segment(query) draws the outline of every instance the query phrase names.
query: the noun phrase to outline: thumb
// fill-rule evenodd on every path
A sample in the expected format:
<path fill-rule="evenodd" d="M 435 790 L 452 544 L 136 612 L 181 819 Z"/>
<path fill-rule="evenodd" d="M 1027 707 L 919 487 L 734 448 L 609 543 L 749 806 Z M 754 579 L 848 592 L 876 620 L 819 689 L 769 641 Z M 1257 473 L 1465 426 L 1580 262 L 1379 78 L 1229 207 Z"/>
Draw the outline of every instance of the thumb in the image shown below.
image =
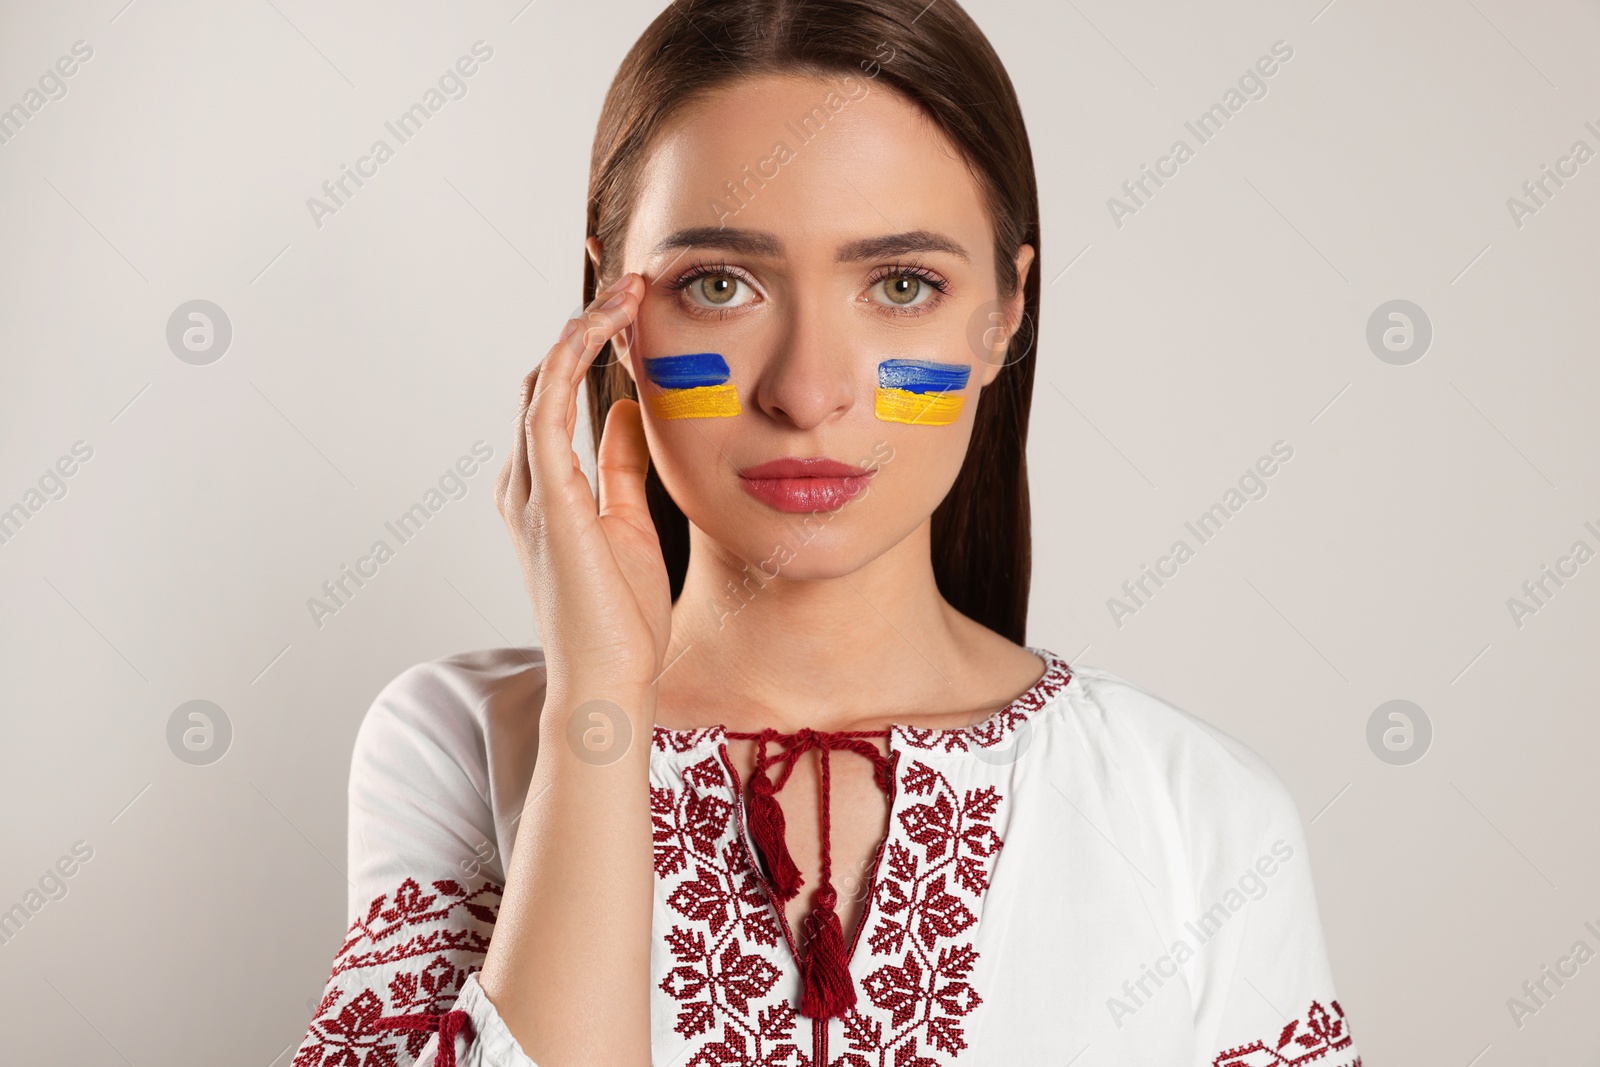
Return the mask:
<path fill-rule="evenodd" d="M 645 478 L 650 458 L 639 404 L 631 399 L 618 399 L 608 412 L 596 458 L 599 494 L 599 514 L 615 516 L 648 528 L 652 527 L 645 491 Z"/>

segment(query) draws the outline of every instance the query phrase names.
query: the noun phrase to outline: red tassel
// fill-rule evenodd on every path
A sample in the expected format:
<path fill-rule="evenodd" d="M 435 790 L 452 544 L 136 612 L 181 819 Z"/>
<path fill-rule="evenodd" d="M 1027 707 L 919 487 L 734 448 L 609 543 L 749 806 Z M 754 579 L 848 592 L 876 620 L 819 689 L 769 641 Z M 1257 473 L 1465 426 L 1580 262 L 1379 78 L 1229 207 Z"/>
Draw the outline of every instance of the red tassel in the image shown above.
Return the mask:
<path fill-rule="evenodd" d="M 857 994 L 848 970 L 841 922 L 834 909 L 836 894 L 831 885 L 825 885 L 818 893 L 818 902 L 811 916 L 812 924 L 811 934 L 802 968 L 802 988 L 800 1014 L 808 1017 L 825 1019 L 838 1016 L 856 1003 Z"/>
<path fill-rule="evenodd" d="M 867 736 L 888 736 L 889 731 L 821 732 L 803 729 L 789 736 L 793 741 L 777 762 L 786 763 L 791 771 L 793 759 L 814 747 L 819 749 L 821 769 L 821 886 L 805 926 L 809 934 L 800 964 L 802 984 L 799 1013 L 820 1020 L 839 1016 L 857 1003 L 857 992 L 851 977 L 842 924 L 835 910 L 837 895 L 831 881 L 830 832 L 830 748 L 848 748 L 870 758 L 875 764 L 875 781 L 888 792 L 890 762 L 871 745 L 856 738 Z M 784 901 L 794 898 L 803 880 L 784 842 L 785 820 L 774 795 L 775 788 L 766 772 L 765 744 L 780 734 L 766 728 L 758 733 L 729 731 L 726 736 L 755 739 L 761 743 L 751 781 L 750 836 L 766 861 L 776 894 Z"/>
<path fill-rule="evenodd" d="M 749 812 L 750 834 L 767 865 L 776 895 L 784 902 L 796 896 L 804 880 L 787 847 L 785 837 L 785 819 L 764 766 L 758 765 L 752 777 L 752 795 Z"/>

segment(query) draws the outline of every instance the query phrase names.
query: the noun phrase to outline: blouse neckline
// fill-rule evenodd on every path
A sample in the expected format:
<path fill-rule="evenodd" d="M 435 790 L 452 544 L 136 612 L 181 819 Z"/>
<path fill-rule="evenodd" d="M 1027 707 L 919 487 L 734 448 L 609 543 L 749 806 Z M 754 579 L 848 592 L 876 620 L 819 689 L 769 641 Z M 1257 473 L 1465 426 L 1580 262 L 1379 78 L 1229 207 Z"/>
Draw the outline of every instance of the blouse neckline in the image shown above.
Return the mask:
<path fill-rule="evenodd" d="M 1007 743 L 1033 716 L 1071 682 L 1072 668 L 1065 659 L 1044 648 L 1023 646 L 1044 660 L 1045 670 L 1030 687 L 978 723 L 960 727 L 938 728 L 891 724 L 887 728 L 891 749 L 904 748 L 927 750 L 937 753 L 961 753 L 989 749 Z M 676 729 L 654 725 L 652 743 L 654 751 L 662 753 L 684 753 L 706 748 L 714 748 L 726 742 L 729 727 L 721 723 L 706 727 Z"/>

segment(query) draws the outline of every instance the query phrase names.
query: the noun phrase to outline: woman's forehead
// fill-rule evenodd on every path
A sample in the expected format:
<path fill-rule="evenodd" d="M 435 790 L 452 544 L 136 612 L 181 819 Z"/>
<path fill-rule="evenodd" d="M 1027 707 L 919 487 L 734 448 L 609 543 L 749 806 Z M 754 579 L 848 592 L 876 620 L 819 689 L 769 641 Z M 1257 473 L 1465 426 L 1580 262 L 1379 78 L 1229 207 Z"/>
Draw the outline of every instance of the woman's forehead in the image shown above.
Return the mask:
<path fill-rule="evenodd" d="M 978 184 L 960 154 L 915 105 L 871 79 L 859 76 L 807 77 L 776 75 L 727 83 L 686 107 L 655 140 L 638 182 L 629 233 L 630 252 L 646 256 L 670 234 L 697 227 L 735 228 L 775 235 L 785 257 L 823 252 L 832 258 L 840 245 L 869 236 L 920 231 L 947 235 L 977 257 L 987 242 L 988 221 Z"/>

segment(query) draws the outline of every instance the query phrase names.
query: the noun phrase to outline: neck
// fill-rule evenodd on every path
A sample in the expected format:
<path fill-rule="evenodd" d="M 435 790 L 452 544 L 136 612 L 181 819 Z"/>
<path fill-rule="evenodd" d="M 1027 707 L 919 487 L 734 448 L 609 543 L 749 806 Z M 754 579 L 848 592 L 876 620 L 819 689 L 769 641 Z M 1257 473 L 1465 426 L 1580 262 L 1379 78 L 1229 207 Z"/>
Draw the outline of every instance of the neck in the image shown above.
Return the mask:
<path fill-rule="evenodd" d="M 765 573 L 735 557 L 692 526 L 690 560 L 682 593 L 674 607 L 672 641 L 658 689 L 658 706 L 675 725 L 725 724 L 733 730 L 859 729 L 864 719 L 961 708 L 952 678 L 966 658 L 958 629 L 973 626 L 940 596 L 931 565 L 930 524 L 926 522 L 887 553 L 855 571 L 835 576 L 797 579 L 770 565 Z"/>

